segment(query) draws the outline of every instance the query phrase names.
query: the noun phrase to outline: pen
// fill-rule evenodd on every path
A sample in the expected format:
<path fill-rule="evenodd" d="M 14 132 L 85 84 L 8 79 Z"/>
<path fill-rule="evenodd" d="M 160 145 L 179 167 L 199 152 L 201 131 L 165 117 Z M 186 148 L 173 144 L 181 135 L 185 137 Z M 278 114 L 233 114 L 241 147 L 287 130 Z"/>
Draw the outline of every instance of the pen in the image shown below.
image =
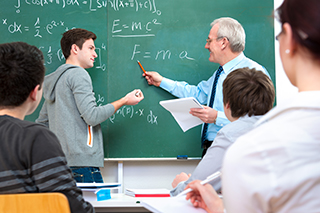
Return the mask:
<path fill-rule="evenodd" d="M 137 60 L 138 63 L 143 72 L 146 73 L 145 69 L 144 69 L 139 60 Z"/>
<path fill-rule="evenodd" d="M 217 178 L 221 176 L 221 172 L 219 171 L 218 171 L 213 174 L 209 176 L 204 180 L 199 183 L 202 185 L 204 185 Z M 193 190 L 190 188 L 189 188 L 185 190 L 176 196 L 177 197 L 185 195 Z"/>

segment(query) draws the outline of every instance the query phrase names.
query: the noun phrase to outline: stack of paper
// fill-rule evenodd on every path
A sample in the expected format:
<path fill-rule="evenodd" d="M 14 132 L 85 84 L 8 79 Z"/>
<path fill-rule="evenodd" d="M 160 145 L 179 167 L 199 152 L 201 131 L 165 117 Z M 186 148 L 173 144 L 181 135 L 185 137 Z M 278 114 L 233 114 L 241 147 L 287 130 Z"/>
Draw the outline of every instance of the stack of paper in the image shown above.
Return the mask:
<path fill-rule="evenodd" d="M 125 194 L 130 196 L 137 197 L 170 197 L 170 190 L 166 189 L 127 189 L 129 188 L 125 189 Z"/>
<path fill-rule="evenodd" d="M 170 112 L 180 126 L 184 132 L 198 125 L 203 123 L 203 121 L 197 117 L 194 116 L 189 113 L 191 108 L 203 108 L 203 107 L 196 99 L 192 97 L 187 97 L 189 98 L 183 98 L 164 101 L 159 101 L 160 105 Z"/>

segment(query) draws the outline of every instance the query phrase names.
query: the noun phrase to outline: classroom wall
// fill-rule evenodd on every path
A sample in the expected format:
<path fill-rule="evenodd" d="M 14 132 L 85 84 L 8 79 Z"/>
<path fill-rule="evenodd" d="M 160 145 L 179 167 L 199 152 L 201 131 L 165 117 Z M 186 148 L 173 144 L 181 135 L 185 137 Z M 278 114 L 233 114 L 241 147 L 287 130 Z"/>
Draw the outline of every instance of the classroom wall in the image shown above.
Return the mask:
<path fill-rule="evenodd" d="M 127 161 L 123 162 L 123 177 L 124 175 L 123 184 L 124 182 L 123 188 L 164 188 L 171 189 L 171 183 L 175 176 L 181 172 L 192 173 L 199 161 L 200 160 L 190 160 L 186 161 Z M 291 85 L 283 70 L 278 50 L 279 50 L 279 46 L 278 42 L 275 42 L 275 50 L 276 72 L 277 104 L 281 104 L 297 92 L 297 89 Z M 102 170 L 103 177 L 105 182 L 117 182 L 118 178 L 118 162 L 112 161 L 105 161 L 105 166 Z M 275 36 L 281 31 L 281 27 L 277 21 L 275 21 Z M 284 0 L 274 0 L 274 7 L 278 8 Z"/>

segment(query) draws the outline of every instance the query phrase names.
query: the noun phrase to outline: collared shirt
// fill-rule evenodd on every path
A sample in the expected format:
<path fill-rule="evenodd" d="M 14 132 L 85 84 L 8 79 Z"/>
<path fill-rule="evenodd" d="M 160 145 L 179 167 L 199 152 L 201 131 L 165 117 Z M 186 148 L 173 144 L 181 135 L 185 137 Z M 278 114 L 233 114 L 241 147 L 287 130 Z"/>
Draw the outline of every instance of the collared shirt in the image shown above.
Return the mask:
<path fill-rule="evenodd" d="M 239 118 L 235 121 L 231 123 L 223 128 L 218 132 L 216 137 L 212 144 L 208 149 L 205 155 L 199 163 L 189 179 L 181 182 L 170 192 L 172 197 L 182 192 L 189 183 L 195 180 L 204 180 L 210 175 L 216 172 L 221 170 L 222 165 L 222 161 L 226 151 L 229 147 L 231 145 L 235 142 L 237 138 L 250 131 L 259 118 L 263 116 L 250 116 L 246 115 Z M 213 181 L 209 182 L 217 192 L 221 190 L 221 181 L 219 177 Z"/>
<path fill-rule="evenodd" d="M 227 151 L 223 162 L 222 177 L 222 184 L 225 206 L 228 213 L 237 212 L 276 212 L 280 213 L 295 212 L 320 212 L 320 204 L 319 200 L 320 190 L 320 134 L 319 130 L 320 124 L 320 91 L 314 91 L 310 92 L 299 92 L 292 100 L 281 106 L 277 106 L 256 123 L 256 128 L 238 139 Z"/>
<path fill-rule="evenodd" d="M 232 71 L 239 68 L 247 67 L 252 68 L 256 68 L 256 70 L 260 70 L 267 74 L 270 77 L 268 73 L 265 68 L 260 65 L 252 60 L 248 58 L 242 53 L 232 60 L 227 63 L 223 66 L 223 71 L 220 76 L 217 85 L 215 98 L 213 108 L 218 111 L 218 116 L 216 120 L 216 124 L 212 123 L 209 124 L 207 134 L 205 138 L 210 141 L 213 141 L 216 136 L 217 132 L 224 126 L 230 122 L 226 117 L 224 113 L 223 104 L 223 99 L 222 86 L 223 82 L 228 74 Z M 175 81 L 165 78 L 161 81 L 160 87 L 164 89 L 174 95 L 180 98 L 189 97 L 193 97 L 197 99 L 201 104 L 205 105 L 209 105 L 213 83 L 216 71 L 215 71 L 209 79 L 205 81 L 201 81 L 197 86 L 193 85 L 189 85 L 187 82 L 183 82 Z"/>

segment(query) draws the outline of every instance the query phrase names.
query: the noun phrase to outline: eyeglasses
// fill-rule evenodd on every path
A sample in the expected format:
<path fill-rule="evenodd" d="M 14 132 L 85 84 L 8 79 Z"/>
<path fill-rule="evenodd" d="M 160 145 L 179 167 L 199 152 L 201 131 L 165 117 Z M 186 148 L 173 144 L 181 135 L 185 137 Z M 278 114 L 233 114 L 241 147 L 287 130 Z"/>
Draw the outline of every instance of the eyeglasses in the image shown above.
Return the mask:
<path fill-rule="evenodd" d="M 281 34 L 282 34 L 282 30 L 276 37 L 275 35 L 275 39 L 278 41 Z"/>
<path fill-rule="evenodd" d="M 221 36 L 216 38 L 210 39 L 206 39 L 206 41 L 209 45 L 213 40 L 219 40 L 223 38 L 226 38 L 229 42 L 229 39 L 228 38 L 224 36 Z"/>
<path fill-rule="evenodd" d="M 300 36 L 302 40 L 304 40 L 308 39 L 308 35 L 302 31 L 300 30 L 297 31 L 299 36 Z M 278 41 L 280 36 L 283 32 L 282 30 L 276 37 L 275 35 L 275 39 Z"/>

